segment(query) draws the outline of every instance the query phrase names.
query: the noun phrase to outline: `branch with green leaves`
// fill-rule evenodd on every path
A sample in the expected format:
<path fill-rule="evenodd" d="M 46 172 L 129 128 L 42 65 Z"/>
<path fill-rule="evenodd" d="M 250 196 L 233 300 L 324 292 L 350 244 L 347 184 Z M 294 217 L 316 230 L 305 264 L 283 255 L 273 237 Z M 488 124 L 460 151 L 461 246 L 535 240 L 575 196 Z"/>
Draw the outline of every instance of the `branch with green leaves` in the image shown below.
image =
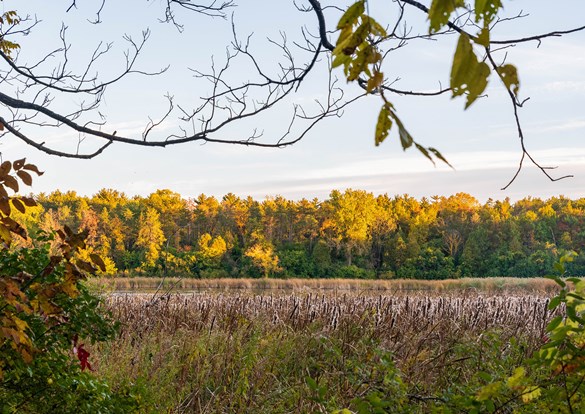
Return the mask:
<path fill-rule="evenodd" d="M 450 165 L 437 149 L 423 146 L 414 140 L 398 117 L 394 106 L 385 95 L 385 92 L 414 96 L 437 95 L 450 91 L 453 97 L 465 97 L 465 109 L 469 108 L 478 98 L 484 96 L 491 74 L 495 73 L 508 93 L 513 106 L 513 113 L 520 140 L 522 155 L 516 172 L 504 189 L 508 188 L 516 179 L 523 167 L 526 157 L 553 182 L 573 175 L 554 177 L 549 173 L 550 167 L 543 166 L 528 152 L 518 112 L 527 99 L 521 102 L 518 96 L 520 86 L 517 67 L 508 63 L 497 64 L 493 56 L 492 45 L 508 45 L 532 41 L 540 42 L 546 38 L 585 30 L 585 26 L 508 40 L 492 40 L 492 29 L 500 22 L 503 5 L 502 0 L 476 0 L 472 6 L 461 0 L 433 0 L 429 8 L 416 0 L 398 0 L 401 10 L 394 27 L 398 27 L 404 15 L 404 6 L 410 6 L 428 15 L 428 37 L 451 33 L 458 34 L 459 38 L 453 58 L 449 86 L 433 93 L 406 92 L 391 87 L 382 70 L 387 51 L 383 50 L 384 41 L 401 39 L 393 30 L 391 34 L 368 13 L 368 0 L 360 0 L 349 6 L 338 21 L 337 28 L 339 33 L 335 46 L 328 41 L 323 8 L 318 0 L 308 0 L 318 18 L 321 43 L 334 56 L 333 67 L 342 67 L 347 82 L 355 82 L 369 94 L 380 96 L 383 102 L 375 129 L 374 141 L 377 146 L 386 139 L 395 124 L 397 128 L 401 146 L 405 150 L 413 146 L 434 163 L 434 158 Z M 508 19 L 516 19 L 524 16 L 519 15 Z"/>

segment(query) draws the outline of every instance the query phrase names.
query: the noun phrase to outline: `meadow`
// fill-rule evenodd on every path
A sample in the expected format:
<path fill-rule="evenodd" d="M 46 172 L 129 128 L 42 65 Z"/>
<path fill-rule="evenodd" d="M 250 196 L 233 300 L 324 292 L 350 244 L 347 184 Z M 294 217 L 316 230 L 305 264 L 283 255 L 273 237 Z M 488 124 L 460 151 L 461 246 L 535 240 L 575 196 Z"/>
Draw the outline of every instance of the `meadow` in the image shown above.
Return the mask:
<path fill-rule="evenodd" d="M 260 413 L 287 413 L 332 412 L 345 408 L 352 412 L 466 412 L 467 399 L 488 383 L 512 375 L 514 369 L 546 341 L 546 327 L 556 311 L 547 310 L 554 286 L 545 280 L 476 280 L 428 282 L 400 281 L 260 280 L 201 281 L 187 280 L 119 280 L 95 283 L 111 290 L 105 296 L 105 306 L 121 324 L 118 339 L 90 349 L 96 373 L 116 388 L 131 387 L 139 394 L 143 412 Z M 502 401 L 502 409 L 522 408 L 516 400 Z"/>

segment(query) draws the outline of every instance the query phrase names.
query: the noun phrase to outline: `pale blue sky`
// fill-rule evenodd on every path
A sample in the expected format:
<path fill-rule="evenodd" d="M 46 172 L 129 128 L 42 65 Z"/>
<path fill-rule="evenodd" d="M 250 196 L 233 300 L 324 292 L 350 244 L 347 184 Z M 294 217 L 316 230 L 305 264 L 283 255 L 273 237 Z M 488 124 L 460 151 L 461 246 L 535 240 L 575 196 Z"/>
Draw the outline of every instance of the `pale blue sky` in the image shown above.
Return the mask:
<path fill-rule="evenodd" d="M 279 150 L 193 143 L 165 149 L 149 149 L 117 144 L 93 161 L 68 160 L 47 156 L 20 143 L 13 137 L 4 137 L 0 145 L 3 156 L 12 159 L 25 155 L 47 172 L 34 183 L 33 192 L 71 189 L 88 196 L 105 187 L 143 196 L 159 188 L 168 188 L 190 198 L 202 193 L 219 197 L 228 192 L 259 198 L 279 194 L 289 198 L 314 197 L 325 198 L 332 189 L 359 188 L 378 193 L 398 194 L 407 193 L 417 197 L 468 192 L 483 201 L 489 197 L 518 199 L 525 196 L 548 197 L 561 194 L 572 197 L 585 197 L 585 32 L 546 40 L 538 48 L 536 43 L 523 44 L 509 50 L 507 61 L 519 66 L 522 96 L 531 98 L 521 113 L 527 144 L 535 157 L 545 165 L 558 165 L 558 175 L 575 174 L 575 178 L 553 183 L 528 165 L 508 191 L 499 190 L 512 176 L 521 155 L 509 100 L 495 81 L 488 88 L 488 96 L 464 113 L 462 100 L 452 100 L 447 96 L 432 98 L 392 97 L 406 126 L 419 142 L 439 148 L 457 170 L 433 165 L 414 151 L 403 153 L 394 134 L 380 147 L 373 146 L 373 132 L 379 107 L 378 98 L 364 99 L 348 109 L 343 118 L 325 120 L 297 145 Z M 140 62 L 141 68 L 153 70 L 171 63 L 170 71 L 156 78 L 132 77 L 108 90 L 103 109 L 112 124 L 107 128 L 138 137 L 149 117 L 165 111 L 164 94 L 168 92 L 179 102 L 193 108 L 207 88 L 192 77 L 187 67 L 208 69 L 212 54 L 219 63 L 230 40 L 230 22 L 191 15 L 178 16 L 187 29 L 181 35 L 171 26 L 156 22 L 163 13 L 163 1 L 128 0 L 123 2 L 109 0 L 102 16 L 104 23 L 96 26 L 85 23 L 102 1 L 80 1 L 80 9 L 65 16 L 70 32 L 72 62 L 82 62 L 100 40 L 114 41 L 114 50 L 100 70 L 110 74 L 122 63 L 123 33 L 139 37 L 141 30 L 149 26 L 153 33 Z M 290 39 L 298 38 L 300 25 L 315 28 L 314 15 L 296 12 L 290 0 L 244 1 L 234 10 L 238 33 L 245 35 L 253 31 L 252 46 L 270 69 L 278 57 L 265 41 L 267 36 L 277 37 L 280 30 L 286 31 Z M 413 43 L 392 56 L 387 72 L 402 79 L 397 85 L 405 89 L 433 90 L 440 82 L 447 85 L 454 37 L 444 41 Z M 585 2 L 579 0 L 551 2 L 547 0 L 516 0 L 503 3 L 510 15 L 522 9 L 531 15 L 520 21 L 501 24 L 497 37 L 513 37 L 575 27 L 585 24 Z M 22 43 L 24 58 L 31 58 L 59 43 L 58 32 L 67 1 L 6 0 L 1 5 L 5 10 L 30 8 L 44 22 Z M 284 108 L 225 133 L 238 134 L 256 127 L 264 131 L 267 140 L 288 122 L 290 112 Z M 299 90 L 294 102 L 311 104 L 312 100 L 325 94 L 326 67 L 323 63 Z M 75 149 L 77 135 L 70 132 L 45 130 L 43 140 L 58 142 L 62 149 Z M 410 12 L 409 21 L 423 32 L 424 17 Z M 374 13 L 384 12 L 384 1 L 371 2 Z M 83 147 L 88 151 L 95 147 L 88 141 Z M 351 84 L 348 91 L 357 91 Z"/>

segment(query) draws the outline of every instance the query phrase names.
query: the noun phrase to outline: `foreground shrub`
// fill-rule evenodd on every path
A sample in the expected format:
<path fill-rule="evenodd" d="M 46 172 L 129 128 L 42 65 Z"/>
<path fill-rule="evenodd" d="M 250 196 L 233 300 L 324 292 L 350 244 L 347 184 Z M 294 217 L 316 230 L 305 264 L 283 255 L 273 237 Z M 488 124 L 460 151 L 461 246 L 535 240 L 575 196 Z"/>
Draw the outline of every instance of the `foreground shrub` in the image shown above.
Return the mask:
<path fill-rule="evenodd" d="M 11 172 L 28 185 L 32 181 L 28 170 L 41 174 L 34 165 L 26 164 L 24 159 L 13 164 L 7 161 L 0 166 L 0 294 L 0 413 L 124 413 L 133 411 L 137 406 L 137 401 L 129 391 L 112 391 L 106 383 L 92 375 L 91 356 L 87 349 L 87 342 L 98 342 L 113 339 L 117 325 L 104 313 L 99 300 L 82 284 L 85 278 L 99 267 L 105 270 L 104 262 L 96 255 L 91 255 L 90 261 L 82 260 L 78 255 L 85 247 L 84 234 L 74 234 L 66 228 L 50 235 L 40 231 L 36 240 L 30 240 L 25 229 L 12 219 L 13 208 L 24 214 L 27 206 L 35 206 L 34 200 L 26 197 L 8 197 L 6 187 L 18 192 L 18 182 Z M 20 247 L 15 245 L 15 239 L 21 240 Z"/>

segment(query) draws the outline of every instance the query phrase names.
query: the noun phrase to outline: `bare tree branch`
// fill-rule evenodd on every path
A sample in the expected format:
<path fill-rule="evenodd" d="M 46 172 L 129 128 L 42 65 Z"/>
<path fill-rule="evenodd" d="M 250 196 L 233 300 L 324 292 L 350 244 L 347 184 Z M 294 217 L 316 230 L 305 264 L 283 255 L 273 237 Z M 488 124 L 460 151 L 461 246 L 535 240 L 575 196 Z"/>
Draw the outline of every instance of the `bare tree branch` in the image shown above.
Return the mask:
<path fill-rule="evenodd" d="M 102 107 L 107 90 L 131 75 L 152 76 L 167 73 L 168 66 L 150 72 L 139 67 L 139 60 L 151 35 L 150 29 L 145 29 L 137 41 L 127 34 L 123 38 L 127 44 L 121 67 L 107 78 L 99 71 L 114 48 L 112 43 L 103 42 L 96 44 L 80 71 L 77 62 L 73 62 L 67 27 L 64 23 L 59 33 L 59 46 L 31 62 L 23 63 L 18 53 L 0 50 L 0 82 L 4 87 L 0 94 L 0 103 L 7 112 L 0 120 L 7 131 L 27 144 L 49 154 L 84 159 L 97 156 L 113 143 L 120 143 L 151 147 L 163 147 L 191 142 L 217 143 L 276 148 L 292 145 L 302 139 L 320 122 L 328 118 L 340 117 L 348 106 L 368 95 L 382 96 L 392 94 L 417 97 L 440 96 L 452 90 L 439 81 L 437 90 L 418 90 L 400 85 L 401 76 L 387 77 L 368 90 L 367 78 L 357 78 L 357 92 L 346 86 L 340 87 L 331 70 L 331 56 L 335 48 L 336 24 L 344 9 L 322 0 L 291 0 L 299 13 L 312 13 L 311 25 L 300 27 L 300 36 L 283 32 L 265 42 L 280 55 L 275 65 L 260 58 L 252 43 L 252 36 L 239 37 L 232 17 L 232 42 L 227 46 L 224 60 L 220 63 L 212 58 L 210 69 L 190 68 L 197 82 L 203 83 L 206 89 L 198 94 L 195 102 L 176 102 L 169 92 L 164 96 L 168 103 L 160 117 L 145 116 L 143 132 L 137 136 L 106 132 L 108 119 Z M 475 41 L 479 40 L 472 34 L 479 28 L 469 7 L 453 17 L 441 31 L 434 33 L 420 33 L 408 24 L 406 10 L 410 8 L 428 15 L 429 8 L 417 0 L 393 0 L 390 5 L 395 11 L 384 35 L 366 40 L 381 54 L 380 71 L 385 58 L 413 42 L 425 42 L 432 44 L 445 35 L 465 34 Z M 181 12 L 225 20 L 228 12 L 236 6 L 233 0 L 164 0 L 164 15 L 160 20 L 174 25 L 179 31 L 183 30 Z M 33 128 L 66 128 L 79 134 L 76 149 L 70 153 L 52 148 L 40 140 L 31 138 Z M 490 40 L 489 46 L 502 45 L 498 49 L 486 47 L 486 57 L 497 74 L 497 67 L 493 54 L 516 44 L 560 36 L 585 30 L 585 25 L 576 28 L 511 39 Z M 262 128 L 229 128 L 244 124 L 251 118 L 264 116 L 277 108 L 283 108 L 289 112 L 281 131 L 266 136 Z M 552 181 L 568 177 L 554 178 L 527 151 L 518 111 L 522 104 L 508 87 L 522 152 L 518 170 L 506 188 L 516 179 L 527 158 Z M 327 71 L 327 82 L 323 82 L 323 98 L 307 104 L 298 104 L 298 94 L 307 78 L 322 69 Z M 0 39 L 17 39 L 28 34 L 40 22 L 28 16 L 13 24 L 0 24 Z M 86 137 L 101 140 L 102 144 L 97 151 L 81 155 L 79 147 L 86 144 Z M 86 21 L 92 24 L 101 24 L 103 11 L 114 3 L 100 0 L 93 18 Z M 497 17 L 492 26 L 527 16 L 521 12 L 511 17 Z M 69 0 L 66 13 L 77 12 L 77 0 Z M 63 102 L 65 97 L 79 97 L 76 103 Z M 174 128 L 172 133 L 162 133 L 169 125 Z"/>

